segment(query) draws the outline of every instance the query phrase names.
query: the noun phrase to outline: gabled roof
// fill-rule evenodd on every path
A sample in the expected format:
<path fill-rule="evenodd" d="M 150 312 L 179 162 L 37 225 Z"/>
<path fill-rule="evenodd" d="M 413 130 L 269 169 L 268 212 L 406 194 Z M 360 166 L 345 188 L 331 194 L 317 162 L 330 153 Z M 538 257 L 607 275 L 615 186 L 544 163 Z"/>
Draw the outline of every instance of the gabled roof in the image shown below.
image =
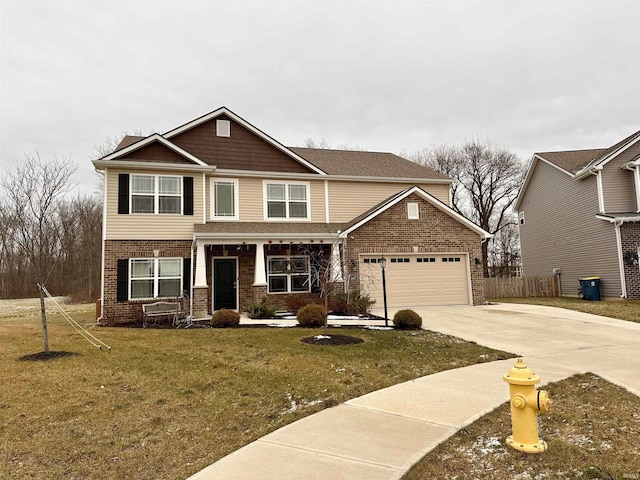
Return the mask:
<path fill-rule="evenodd" d="M 539 161 L 543 161 L 555 167 L 567 175 L 574 179 L 580 179 L 589 174 L 592 170 L 601 168 L 612 159 L 625 150 L 640 140 L 640 130 L 608 148 L 579 150 L 535 153 L 530 162 L 524 181 L 514 205 L 515 210 L 519 209 L 521 201 L 528 186 L 534 171 Z"/>
<path fill-rule="evenodd" d="M 536 153 L 535 155 L 572 174 L 574 174 L 589 164 L 595 159 L 600 157 L 608 149 L 590 149 L 586 150 L 580 150 L 553 152 L 546 152 Z"/>
<path fill-rule="evenodd" d="M 274 139 L 233 112 L 224 106 L 167 132 L 163 136 L 168 139 L 173 137 L 197 126 L 221 116 L 225 116 L 231 119 L 274 147 L 311 170 L 316 173 L 324 176 L 326 173 Z"/>
<path fill-rule="evenodd" d="M 124 137 L 116 147 L 112 153 L 113 153 L 141 140 L 147 137 L 141 136 L 125 135 Z"/>
<path fill-rule="evenodd" d="M 416 194 L 440 210 L 459 222 L 485 239 L 492 238 L 491 234 L 455 211 L 447 205 L 430 194 L 420 187 L 416 185 L 405 189 L 389 197 L 366 212 L 355 218 L 345 226 L 345 230 L 340 233 L 340 237 L 345 238 L 350 233 L 368 222 L 412 194 Z"/>
<path fill-rule="evenodd" d="M 156 133 L 144 138 L 134 141 L 134 137 L 129 137 L 128 143 L 130 142 L 127 146 L 123 147 L 124 138 L 120 143 L 114 152 L 101 158 L 100 161 L 106 161 L 118 159 L 128 154 L 155 142 L 159 143 L 185 158 L 200 166 L 207 166 L 207 164 L 181 148 L 167 140 L 162 136 Z"/>
<path fill-rule="evenodd" d="M 422 166 L 391 153 L 377 152 L 290 147 L 291 150 L 315 165 L 328 174 L 342 176 L 368 176 L 398 178 L 450 180 L 446 176 L 427 167 Z"/>

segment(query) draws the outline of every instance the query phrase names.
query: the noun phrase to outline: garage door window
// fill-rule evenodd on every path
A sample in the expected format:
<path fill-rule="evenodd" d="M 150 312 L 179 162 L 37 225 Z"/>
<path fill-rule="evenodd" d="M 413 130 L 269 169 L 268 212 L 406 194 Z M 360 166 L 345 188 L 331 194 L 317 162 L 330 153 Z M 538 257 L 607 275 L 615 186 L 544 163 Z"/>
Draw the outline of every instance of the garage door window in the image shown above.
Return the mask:
<path fill-rule="evenodd" d="M 436 259 L 433 257 L 421 257 L 417 258 L 417 263 L 435 263 Z"/>
<path fill-rule="evenodd" d="M 390 259 L 391 263 L 409 263 L 411 259 L 407 258 L 392 258 Z"/>
<path fill-rule="evenodd" d="M 460 262 L 461 260 L 461 258 L 459 257 L 443 257 L 442 260 L 444 262 Z"/>

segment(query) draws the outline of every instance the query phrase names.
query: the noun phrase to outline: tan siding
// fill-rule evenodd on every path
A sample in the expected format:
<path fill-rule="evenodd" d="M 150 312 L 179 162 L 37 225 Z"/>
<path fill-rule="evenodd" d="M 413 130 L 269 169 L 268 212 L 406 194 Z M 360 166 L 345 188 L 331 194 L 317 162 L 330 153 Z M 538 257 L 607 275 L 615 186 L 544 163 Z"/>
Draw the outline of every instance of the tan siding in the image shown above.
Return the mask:
<path fill-rule="evenodd" d="M 124 170 L 109 168 L 107 172 L 106 182 L 107 190 L 107 226 L 106 239 L 111 240 L 121 239 L 136 240 L 145 240 L 149 239 L 162 240 L 192 239 L 195 223 L 202 223 L 203 214 L 202 205 L 202 173 L 188 174 L 194 178 L 194 215 L 153 215 L 131 214 L 121 215 L 117 214 L 118 204 L 118 173 L 138 174 L 185 175 L 183 171 L 145 171 L 130 169 Z"/>
<path fill-rule="evenodd" d="M 369 183 L 363 182 L 329 181 L 329 200 L 330 222 L 347 222 L 394 194 L 404 189 L 416 185 L 412 183 Z M 420 187 L 446 204 L 449 205 L 449 189 L 447 184 L 421 184 Z"/>
<path fill-rule="evenodd" d="M 605 211 L 610 213 L 631 212 L 635 212 L 637 208 L 636 205 L 635 190 L 633 172 L 620 167 L 637 157 L 640 153 L 640 141 L 625 151 L 605 165 L 602 171 L 602 180 L 604 196 Z"/>
<path fill-rule="evenodd" d="M 247 222 L 264 221 L 264 204 L 263 179 L 259 178 L 240 178 L 239 183 L 240 221 Z M 311 204 L 311 222 L 325 222 L 324 199 L 324 181 L 309 181 L 310 189 L 309 197 Z M 289 180 L 268 179 L 270 181 L 287 183 Z"/>
<path fill-rule="evenodd" d="M 561 267 L 561 285 L 563 294 L 577 295 L 578 278 L 595 275 L 602 277 L 602 295 L 614 297 L 621 295 L 621 287 L 617 256 L 617 251 L 614 227 L 607 222 L 595 218 L 598 208 L 596 177 L 590 176 L 583 180 L 574 180 L 544 162 L 538 162 L 520 206 L 525 215 L 525 224 L 520 226 L 521 244 L 524 274 L 528 276 L 533 275 L 551 275 L 554 267 Z"/>

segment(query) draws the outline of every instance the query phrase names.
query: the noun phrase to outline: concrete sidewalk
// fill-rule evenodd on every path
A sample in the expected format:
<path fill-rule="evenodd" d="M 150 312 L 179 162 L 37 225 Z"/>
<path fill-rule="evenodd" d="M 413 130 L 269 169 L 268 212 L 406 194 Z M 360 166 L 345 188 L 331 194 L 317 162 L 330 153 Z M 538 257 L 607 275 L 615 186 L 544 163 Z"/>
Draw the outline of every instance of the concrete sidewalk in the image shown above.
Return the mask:
<path fill-rule="evenodd" d="M 442 372 L 371 393 L 290 424 L 240 449 L 192 476 L 189 480 L 263 480 L 312 479 L 359 480 L 398 479 L 425 454 L 461 428 L 508 400 L 508 387 L 501 379 L 516 361 L 511 359 Z M 577 373 L 591 371 L 640 395 L 640 357 L 637 353 L 640 346 L 640 324 L 548 307 L 502 304 L 477 307 L 435 307 L 413 308 L 423 316 L 423 328 L 448 334 L 524 356 L 526 364 L 546 382 L 553 382 Z"/>

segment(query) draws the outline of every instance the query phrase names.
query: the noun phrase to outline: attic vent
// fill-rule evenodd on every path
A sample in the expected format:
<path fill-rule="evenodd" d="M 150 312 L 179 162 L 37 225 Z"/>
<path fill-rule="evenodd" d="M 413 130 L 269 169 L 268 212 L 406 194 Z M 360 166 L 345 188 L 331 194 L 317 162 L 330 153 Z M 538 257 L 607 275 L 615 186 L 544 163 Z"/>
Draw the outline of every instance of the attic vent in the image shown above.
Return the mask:
<path fill-rule="evenodd" d="M 410 220 L 419 219 L 419 207 L 418 203 L 410 202 L 407 203 L 408 219 Z"/>
<path fill-rule="evenodd" d="M 228 120 L 217 120 L 216 123 L 216 132 L 217 136 L 222 137 L 230 137 L 230 121 Z"/>

